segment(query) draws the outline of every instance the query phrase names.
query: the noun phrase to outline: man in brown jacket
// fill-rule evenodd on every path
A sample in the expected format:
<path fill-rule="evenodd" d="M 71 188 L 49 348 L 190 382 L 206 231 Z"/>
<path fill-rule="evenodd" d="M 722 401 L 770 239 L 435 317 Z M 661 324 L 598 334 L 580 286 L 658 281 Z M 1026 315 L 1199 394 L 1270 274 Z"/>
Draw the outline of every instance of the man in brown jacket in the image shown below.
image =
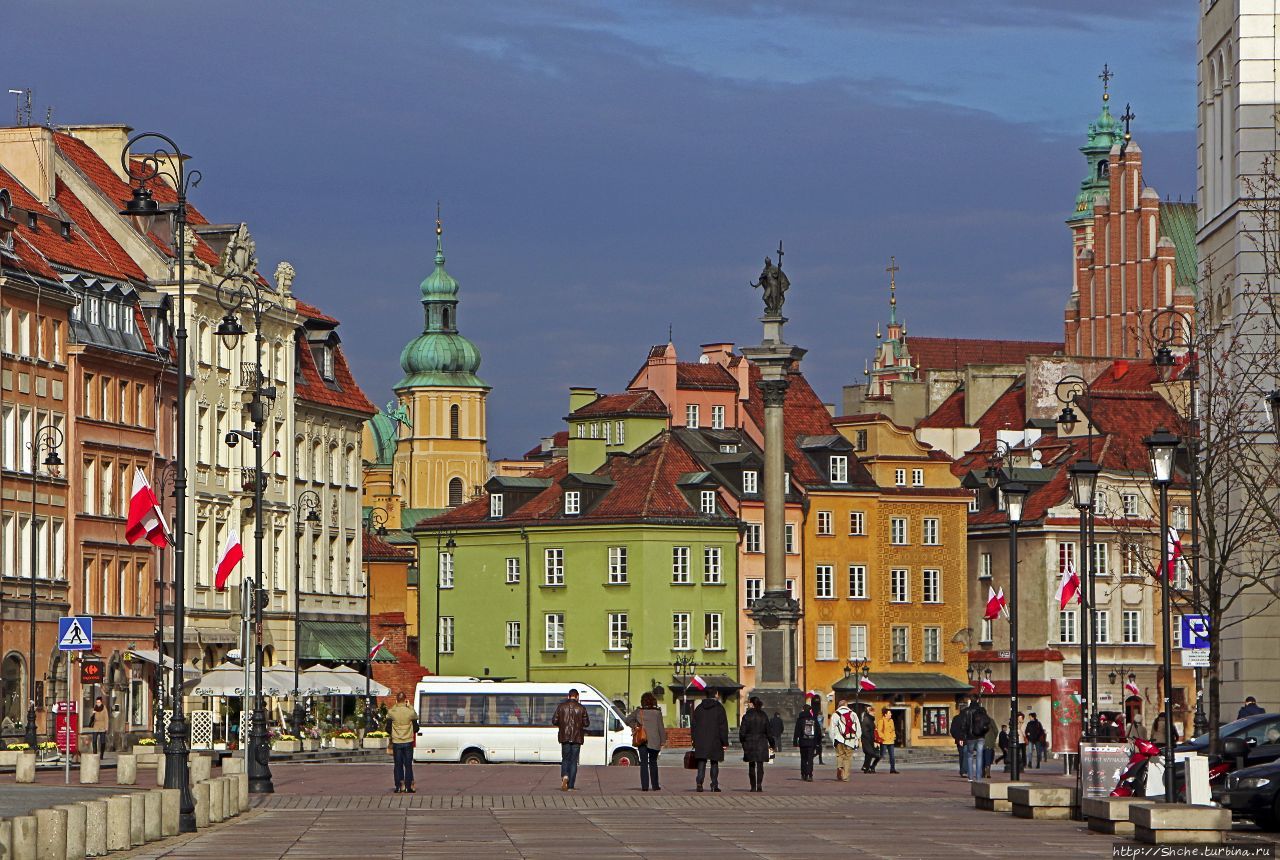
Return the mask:
<path fill-rule="evenodd" d="M 401 691 L 397 696 L 397 703 L 387 712 L 387 723 L 389 727 L 393 759 L 395 793 L 416 793 L 416 788 L 413 770 L 413 754 L 416 738 L 418 714 L 407 701 L 407 695 Z"/>
<path fill-rule="evenodd" d="M 561 772 L 561 791 L 575 790 L 576 778 L 581 747 L 584 741 L 585 732 L 589 724 L 588 712 L 579 702 L 579 693 L 576 688 L 570 690 L 566 699 L 557 708 L 553 715 L 552 724 L 558 727 L 558 738 L 562 749 Z"/>

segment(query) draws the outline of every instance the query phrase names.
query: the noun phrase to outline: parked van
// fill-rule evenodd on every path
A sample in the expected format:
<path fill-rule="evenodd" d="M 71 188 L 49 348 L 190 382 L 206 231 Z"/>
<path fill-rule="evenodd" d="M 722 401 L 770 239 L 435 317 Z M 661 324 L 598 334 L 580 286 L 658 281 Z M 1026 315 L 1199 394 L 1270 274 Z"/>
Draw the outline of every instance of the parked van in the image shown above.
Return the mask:
<path fill-rule="evenodd" d="M 561 752 L 552 716 L 570 689 L 578 689 L 580 703 L 588 710 L 589 722 L 580 756 L 580 765 L 637 765 L 639 755 L 631 743 L 631 732 L 611 702 L 595 688 L 581 683 L 494 682 L 471 677 L 427 676 L 415 688 L 420 726 L 414 752 L 415 761 L 437 761 L 476 764 L 491 762 L 560 762 Z"/>

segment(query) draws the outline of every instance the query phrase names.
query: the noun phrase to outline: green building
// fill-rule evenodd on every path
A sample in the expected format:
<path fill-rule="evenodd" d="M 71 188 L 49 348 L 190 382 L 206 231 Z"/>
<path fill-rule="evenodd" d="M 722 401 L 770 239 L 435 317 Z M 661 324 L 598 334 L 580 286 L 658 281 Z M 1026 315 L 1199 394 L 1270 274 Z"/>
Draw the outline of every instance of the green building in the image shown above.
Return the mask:
<path fill-rule="evenodd" d="M 442 675 L 470 675 L 534 681 L 578 681 L 592 685 L 609 697 L 637 705 L 643 692 L 654 691 L 670 725 L 678 725 L 689 674 L 693 671 L 728 698 L 738 694 L 737 567 L 738 520 L 724 506 L 724 492 L 665 425 L 661 401 L 648 391 L 598 397 L 575 390 L 568 455 L 527 477 L 491 477 L 482 496 L 415 527 L 423 563 L 420 610 L 423 664 Z M 609 438 L 577 430 L 589 418 L 591 424 L 609 425 Z M 434 643 L 425 633 L 435 629 Z"/>

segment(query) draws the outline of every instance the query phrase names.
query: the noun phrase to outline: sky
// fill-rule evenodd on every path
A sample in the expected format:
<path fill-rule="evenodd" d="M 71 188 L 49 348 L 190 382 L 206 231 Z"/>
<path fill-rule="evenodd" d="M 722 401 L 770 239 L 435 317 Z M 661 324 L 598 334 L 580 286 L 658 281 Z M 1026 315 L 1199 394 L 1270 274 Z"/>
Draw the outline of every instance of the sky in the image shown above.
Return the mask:
<path fill-rule="evenodd" d="M 34 89 L 36 117 L 60 124 L 119 122 L 175 137 L 204 177 L 192 199 L 213 222 L 247 222 L 266 274 L 286 259 L 297 269 L 294 292 L 342 320 L 340 335 L 357 379 L 375 404 L 391 400 L 402 346 L 422 330 L 418 285 L 433 267 L 435 203 L 441 202 L 448 271 L 461 283 L 460 330 L 480 347 L 489 395 L 490 455 L 515 457 L 564 425 L 570 385 L 620 390 L 670 329 L 680 357 L 695 360 L 701 343 L 760 341 L 761 294 L 748 286 L 782 239 L 789 278 L 787 339 L 809 351 L 802 368 L 823 399 L 839 404 L 841 386 L 859 382 L 888 309 L 888 258 L 898 260 L 898 308 L 910 335 L 1059 339 L 1072 276 L 1067 218 L 1085 168 L 1078 149 L 1101 104 L 1100 71 L 1108 63 L 1115 116 L 1130 102 L 1147 181 L 1163 197 L 1191 199 L 1195 186 L 1195 10 L 1166 0 L 983 0 L 710 0 L 352 3 L 348 0 L 198 3 L 46 0 L 6 9 L 3 86 Z"/>

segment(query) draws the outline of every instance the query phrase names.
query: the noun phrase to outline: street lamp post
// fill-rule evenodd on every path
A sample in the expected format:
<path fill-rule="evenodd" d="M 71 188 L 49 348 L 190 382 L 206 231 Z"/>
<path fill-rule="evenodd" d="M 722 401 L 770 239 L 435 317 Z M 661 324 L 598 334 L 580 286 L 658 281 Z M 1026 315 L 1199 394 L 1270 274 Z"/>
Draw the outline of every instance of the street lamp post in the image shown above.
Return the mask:
<path fill-rule="evenodd" d="M 1119 704 L 1119 714 L 1127 723 L 1128 715 L 1125 705 L 1126 695 L 1126 685 L 1136 683 L 1136 676 L 1125 663 L 1113 668 L 1108 672 L 1108 682 L 1112 685 L 1119 685 L 1120 689 Z"/>
<path fill-rule="evenodd" d="M 682 704 L 679 723 L 682 727 L 689 709 L 688 702 L 688 690 L 691 678 L 695 672 L 696 664 L 692 655 L 681 655 L 673 661 L 673 668 L 678 676 L 682 678 Z"/>
<path fill-rule="evenodd" d="M 1165 798 L 1168 803 L 1175 802 L 1174 781 L 1174 730 L 1172 720 L 1171 624 L 1168 525 L 1168 486 L 1172 478 L 1176 451 L 1180 443 L 1179 437 L 1159 427 L 1154 434 L 1145 440 L 1149 453 L 1153 480 L 1159 492 L 1160 532 L 1160 568 L 1163 638 L 1162 648 L 1163 686 L 1163 705 L 1165 736 Z"/>
<path fill-rule="evenodd" d="M 36 699 L 35 695 L 37 612 L 37 564 L 39 553 L 37 502 L 37 480 L 41 464 L 51 468 L 61 467 L 62 463 L 57 451 L 63 444 L 63 434 L 56 426 L 49 424 L 36 429 L 30 443 L 31 456 L 31 543 L 28 570 L 30 581 L 29 604 L 30 636 L 28 669 L 29 685 L 28 705 L 24 738 L 30 750 L 36 750 Z M 40 455 L 41 450 L 48 452 L 42 462 Z"/>
<path fill-rule="evenodd" d="M 267 416 L 276 397 L 275 387 L 266 385 L 262 371 L 263 319 L 277 306 L 267 298 L 258 283 L 252 279 L 256 261 L 249 259 L 242 270 L 229 273 L 217 284 L 217 298 L 225 312 L 215 332 L 229 348 L 247 333 L 237 318 L 240 312 L 248 312 L 254 319 L 254 342 L 253 381 L 250 402 L 246 405 L 253 427 L 253 431 L 233 430 L 227 434 L 227 444 L 234 445 L 238 437 L 250 440 L 254 453 L 253 481 L 254 559 L 255 581 L 252 601 L 254 636 L 254 706 L 252 716 L 248 761 L 249 791 L 253 793 L 274 793 L 274 786 L 269 765 L 270 747 L 267 738 L 265 704 L 262 692 L 263 678 L 263 623 L 267 592 L 264 576 L 263 542 L 265 514 L 263 510 L 263 497 L 266 481 L 263 466 L 262 443 Z"/>
<path fill-rule="evenodd" d="M 869 676 L 870 661 L 864 658 L 846 660 L 846 665 L 845 672 L 846 678 L 852 677 L 858 679 L 854 685 L 855 695 L 854 703 L 855 707 L 860 703 L 860 694 L 862 690 L 862 681 L 867 679 Z"/>
<path fill-rule="evenodd" d="M 164 652 L 163 627 L 165 596 L 165 550 L 162 546 L 159 550 L 159 565 L 156 580 L 156 604 L 157 610 L 155 642 L 157 652 L 155 702 L 153 710 L 156 739 L 164 743 L 166 732 L 163 716 L 165 696 L 165 686 L 163 680 L 163 668 Z M 156 475 L 156 489 L 158 497 L 162 499 L 168 494 L 175 477 L 175 465 L 171 463 L 159 469 Z M 181 654 L 175 653 L 173 671 L 182 672 Z"/>
<path fill-rule="evenodd" d="M 294 701 L 292 717 L 294 735 L 300 737 L 305 719 L 305 710 L 300 693 L 300 669 L 301 565 L 301 539 L 306 527 L 320 523 L 319 511 L 321 504 L 320 496 L 315 490 L 303 490 L 297 497 L 294 505 L 295 540 L 294 590 L 295 596 L 294 629 L 293 633 L 294 643 L 293 661 L 294 665 L 293 691 Z"/>
<path fill-rule="evenodd" d="M 630 691 L 631 677 L 631 670 L 633 643 L 633 634 L 629 629 L 623 632 L 623 636 L 626 649 L 626 659 L 627 663 L 626 678 L 626 695 L 625 699 L 627 706 L 627 710 L 631 709 Z"/>
<path fill-rule="evenodd" d="M 1016 723 L 1018 712 L 1018 695 L 1019 647 L 1018 624 L 1019 616 L 1018 593 L 1018 527 L 1022 519 L 1024 503 L 1029 492 L 1028 486 L 1016 481 L 1008 481 L 1002 487 L 1009 521 L 1010 635 L 1010 733 L 1016 733 Z M 1020 761 L 1016 749 L 1010 769 L 1012 782 L 1020 778 Z"/>
<path fill-rule="evenodd" d="M 371 693 L 371 679 L 374 655 L 371 648 L 366 658 L 365 711 L 366 732 L 377 728 L 373 710 L 373 699 Z M 386 522 L 388 521 L 388 513 L 380 507 L 372 507 L 369 513 L 367 526 L 371 533 L 381 537 L 387 534 Z M 366 567 L 365 582 L 365 606 L 366 648 L 371 640 L 371 578 Z"/>
<path fill-rule="evenodd" d="M 171 697 L 172 713 L 165 748 L 165 788 L 179 788 L 179 832 L 189 833 L 196 831 L 195 800 L 189 783 L 188 732 L 182 697 L 185 631 L 185 581 L 187 397 L 186 259 L 185 244 L 188 218 L 187 195 L 200 182 L 201 172 L 186 169 L 186 156 L 171 138 L 156 132 L 143 132 L 129 139 L 120 154 L 124 175 L 136 181 L 131 197 L 119 213 L 130 218 L 143 237 L 148 235 L 157 216 L 164 214 L 172 215 L 171 247 L 177 266 L 177 323 L 175 333 L 177 360 L 176 400 L 176 467 L 174 483 L 175 514 L 172 538 L 174 549 L 173 581 L 174 585 L 174 668 Z M 150 187 L 153 181 L 171 185 L 176 195 L 175 206 L 162 208 L 154 199 Z M 135 159 L 131 151 L 136 143 L 145 142 L 158 148 Z"/>
<path fill-rule="evenodd" d="M 453 567 L 453 552 L 456 548 L 455 532 L 443 529 L 437 529 L 436 534 L 437 566 L 437 574 L 435 580 L 435 614 L 437 630 L 435 653 L 435 663 L 434 670 L 436 674 L 440 674 L 440 658 L 443 629 L 441 621 L 441 598 L 442 580 L 446 567 L 446 555 L 447 551 L 447 565 L 452 585 Z M 526 560 L 528 557 L 528 546 L 526 540 Z M 531 577 L 531 571 L 526 570 L 525 575 Z"/>

